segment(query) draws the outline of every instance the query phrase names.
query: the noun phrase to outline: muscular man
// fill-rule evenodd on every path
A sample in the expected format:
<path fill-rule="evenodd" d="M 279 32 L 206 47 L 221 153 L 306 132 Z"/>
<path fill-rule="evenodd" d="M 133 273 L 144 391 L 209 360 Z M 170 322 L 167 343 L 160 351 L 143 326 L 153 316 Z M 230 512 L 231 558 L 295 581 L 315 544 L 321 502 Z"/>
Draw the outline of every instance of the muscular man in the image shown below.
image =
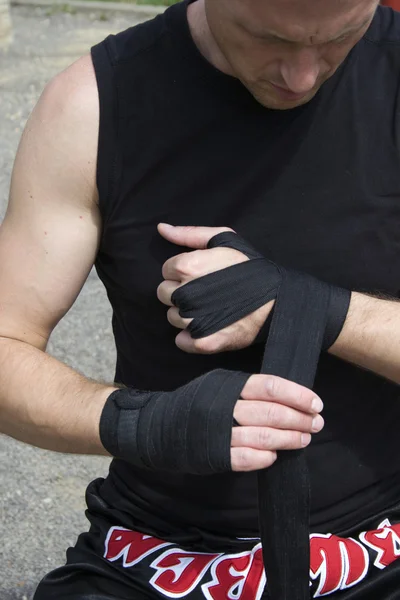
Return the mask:
<path fill-rule="evenodd" d="M 25 442 L 60 452 L 115 454 L 108 478 L 91 483 L 86 494 L 91 528 L 67 554 L 67 564 L 43 579 L 34 599 L 104 600 L 174 598 L 255 600 L 268 590 L 263 572 L 259 536 L 255 471 L 272 466 L 278 451 L 306 448 L 312 491 L 310 597 L 331 595 L 348 600 L 400 599 L 400 466 L 397 455 L 400 408 L 400 311 L 395 299 L 399 291 L 400 247 L 398 220 L 400 214 L 399 135 L 400 17 L 374 0 L 199 0 L 177 4 L 155 20 L 108 38 L 49 84 L 27 124 L 16 159 L 9 207 L 0 233 L 0 415 L 1 431 Z M 273 305 L 270 301 L 244 319 L 197 341 L 185 330 L 189 324 L 172 305 L 172 293 L 183 284 L 247 259 L 241 252 L 227 248 L 206 249 L 209 239 L 227 227 L 236 230 L 266 258 L 352 292 L 348 315 L 338 339 L 321 357 L 314 392 L 287 380 L 259 374 L 263 346 L 255 340 Z M 128 389 L 91 382 L 44 353 L 50 332 L 73 303 L 93 263 L 105 285 L 114 312 L 113 323 L 117 352 L 116 382 Z M 201 228 L 158 227 L 160 222 Z"/>

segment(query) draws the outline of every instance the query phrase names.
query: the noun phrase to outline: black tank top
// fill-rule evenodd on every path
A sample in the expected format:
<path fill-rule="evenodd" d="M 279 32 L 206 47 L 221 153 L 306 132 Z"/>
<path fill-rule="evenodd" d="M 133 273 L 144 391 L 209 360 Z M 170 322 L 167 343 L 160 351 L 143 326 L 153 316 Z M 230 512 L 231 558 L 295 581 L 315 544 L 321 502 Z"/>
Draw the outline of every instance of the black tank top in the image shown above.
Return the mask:
<path fill-rule="evenodd" d="M 370 29 L 335 74 L 307 105 L 279 112 L 261 107 L 239 81 L 215 69 L 199 52 L 190 36 L 186 2 L 175 5 L 153 20 L 106 39 L 92 50 L 100 97 L 98 180 L 103 231 L 96 267 L 113 307 L 113 326 L 117 350 L 116 380 L 143 390 L 171 390 L 205 372 L 219 367 L 259 373 L 263 347 L 256 345 L 242 351 L 206 356 L 185 354 L 173 344 L 177 331 L 167 323 L 166 308 L 156 298 L 156 288 L 162 279 L 161 268 L 166 259 L 183 251 L 161 239 L 156 230 L 157 223 L 230 226 L 273 261 L 353 290 L 397 296 L 400 285 L 400 100 L 400 14 L 379 7 Z M 400 423 L 400 386 L 326 354 L 321 359 L 314 389 L 324 401 L 326 426 L 307 450 L 312 490 L 311 526 L 319 531 L 339 531 L 400 499 L 400 464 L 398 446 Z M 140 470 L 115 459 L 101 490 L 103 498 L 138 526 L 166 535 L 171 530 L 205 528 L 222 534 L 253 535 L 258 533 L 256 475 L 234 474 L 200 477 Z"/>

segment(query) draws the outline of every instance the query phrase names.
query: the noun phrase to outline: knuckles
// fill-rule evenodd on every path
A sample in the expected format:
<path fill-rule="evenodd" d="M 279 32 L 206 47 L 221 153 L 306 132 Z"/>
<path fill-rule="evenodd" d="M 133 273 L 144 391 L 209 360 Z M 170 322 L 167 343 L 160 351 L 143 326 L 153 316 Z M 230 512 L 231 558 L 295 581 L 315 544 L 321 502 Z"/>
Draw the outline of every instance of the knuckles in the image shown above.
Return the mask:
<path fill-rule="evenodd" d="M 253 467 L 252 453 L 246 448 L 241 448 L 236 457 L 236 461 L 235 461 L 238 469 L 240 470 L 247 471 L 255 467 Z"/>
<path fill-rule="evenodd" d="M 235 350 L 243 348 L 251 344 L 255 336 L 252 332 L 245 330 L 243 324 L 234 323 L 224 329 L 204 338 L 197 339 L 193 340 L 194 351 L 205 354 L 212 354 L 224 351 Z"/>
<path fill-rule="evenodd" d="M 271 429 L 263 427 L 259 429 L 258 434 L 258 447 L 263 450 L 269 450 L 273 449 L 273 437 Z"/>
<path fill-rule="evenodd" d="M 279 426 L 280 422 L 282 419 L 282 413 L 280 404 L 270 403 L 265 404 L 265 417 L 266 423 L 270 426 Z"/>
<path fill-rule="evenodd" d="M 254 454 L 254 452 L 247 448 L 239 448 L 231 452 L 231 463 L 233 471 L 246 472 L 258 470 L 262 468 L 268 468 L 274 463 L 277 457 L 276 452 L 265 452 L 262 462 L 260 461 L 260 457 Z"/>
<path fill-rule="evenodd" d="M 193 345 L 195 350 L 200 353 L 207 354 L 212 354 L 216 353 L 220 351 L 222 347 L 218 334 L 213 334 L 213 335 L 203 338 L 193 340 Z"/>
<path fill-rule="evenodd" d="M 174 308 L 170 308 L 167 312 L 167 319 L 170 324 L 174 326 L 175 326 L 176 320 L 176 308 L 174 311 Z"/>
<path fill-rule="evenodd" d="M 180 254 L 174 257 L 165 263 L 162 270 L 163 277 L 167 279 L 171 269 L 181 280 L 186 279 L 194 279 L 239 263 L 248 261 L 248 258 L 239 251 L 229 248 L 215 248 L 211 249 L 195 250 L 189 252 Z"/>
<path fill-rule="evenodd" d="M 280 386 L 280 379 L 277 377 L 268 375 L 265 382 L 265 385 L 268 392 L 268 396 L 271 398 L 276 398 L 279 396 L 281 384 Z"/>
<path fill-rule="evenodd" d="M 162 282 L 162 283 L 158 285 L 156 294 L 159 301 L 163 303 L 165 302 L 166 290 L 165 291 L 166 286 L 165 285 L 165 281 Z"/>
<path fill-rule="evenodd" d="M 177 275 L 183 280 L 189 280 L 198 278 L 210 272 L 210 265 L 212 264 L 209 258 L 205 254 L 211 252 L 208 250 L 196 250 L 187 253 L 181 254 L 175 257 L 173 265 Z"/>
<path fill-rule="evenodd" d="M 190 253 L 182 254 L 175 258 L 174 267 L 178 276 L 185 277 L 191 275 L 196 264 L 196 260 L 194 256 L 195 252 Z"/>

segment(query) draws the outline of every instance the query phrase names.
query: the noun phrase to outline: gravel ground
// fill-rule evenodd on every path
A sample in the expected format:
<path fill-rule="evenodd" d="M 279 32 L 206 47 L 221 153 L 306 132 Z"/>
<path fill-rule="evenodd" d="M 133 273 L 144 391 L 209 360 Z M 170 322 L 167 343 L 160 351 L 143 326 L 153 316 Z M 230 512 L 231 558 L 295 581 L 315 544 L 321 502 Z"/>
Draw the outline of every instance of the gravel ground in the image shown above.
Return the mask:
<path fill-rule="evenodd" d="M 84 514 L 84 492 L 88 482 L 107 473 L 108 460 L 100 457 L 67 456 L 38 450 L 0 435 L 0 600 L 29 600 L 37 584 L 45 573 L 64 562 L 66 548 L 74 543 L 79 533 L 88 527 Z M 95 13 L 72 14 L 56 8 L 45 9 L 17 7 L 13 11 L 14 39 L 7 53 L 0 54 L 0 219 L 4 215 L 12 166 L 19 138 L 27 118 L 41 91 L 50 78 L 87 51 L 95 43 L 109 34 L 127 28 L 138 21 L 134 15 Z M 49 348 L 50 353 L 90 377 L 103 380 L 112 380 L 115 354 L 110 324 L 110 310 L 103 288 L 96 275 L 92 272 L 77 302 L 53 334 Z"/>

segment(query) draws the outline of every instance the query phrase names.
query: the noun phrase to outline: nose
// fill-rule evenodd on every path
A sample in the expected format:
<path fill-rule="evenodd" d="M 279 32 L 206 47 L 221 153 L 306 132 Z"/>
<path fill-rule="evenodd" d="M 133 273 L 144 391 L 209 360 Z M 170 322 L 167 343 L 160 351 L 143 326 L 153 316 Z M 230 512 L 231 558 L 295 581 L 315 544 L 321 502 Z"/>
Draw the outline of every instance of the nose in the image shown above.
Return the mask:
<path fill-rule="evenodd" d="M 303 48 L 294 52 L 282 61 L 281 66 L 281 75 L 288 89 L 297 94 L 304 94 L 313 89 L 320 73 L 320 63 L 316 48 Z"/>

